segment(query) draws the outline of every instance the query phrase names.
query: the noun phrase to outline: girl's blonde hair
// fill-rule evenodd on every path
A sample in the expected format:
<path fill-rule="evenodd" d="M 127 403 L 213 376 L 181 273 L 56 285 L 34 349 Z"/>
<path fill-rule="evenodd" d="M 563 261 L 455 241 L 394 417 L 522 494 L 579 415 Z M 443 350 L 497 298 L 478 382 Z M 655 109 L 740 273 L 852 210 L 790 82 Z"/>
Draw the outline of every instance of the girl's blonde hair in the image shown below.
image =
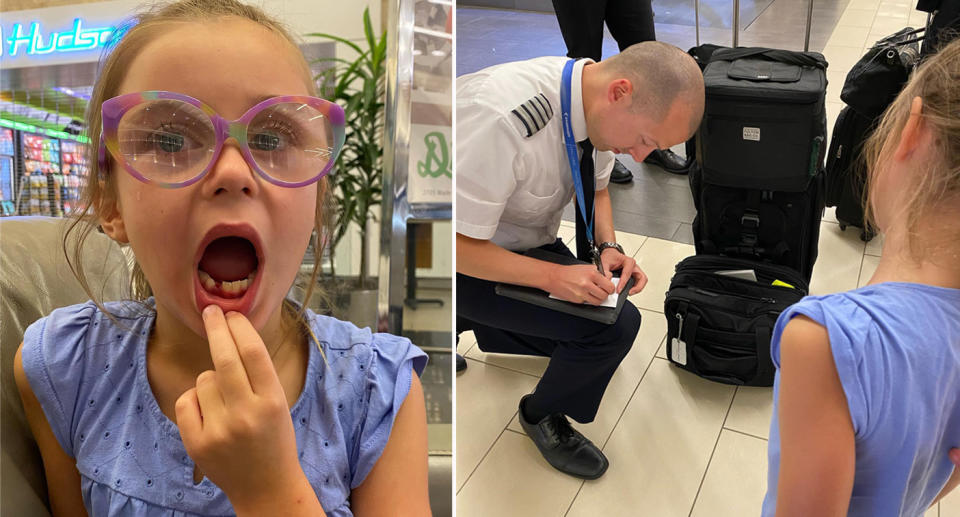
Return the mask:
<path fill-rule="evenodd" d="M 925 251 L 918 247 L 919 225 L 939 207 L 943 201 L 956 198 L 960 192 L 960 38 L 945 46 L 922 63 L 913 73 L 910 79 L 891 106 L 887 109 L 877 127 L 865 143 L 863 154 L 866 165 L 868 187 L 865 202 L 865 220 L 876 228 L 875 186 L 884 164 L 891 163 L 902 131 L 909 119 L 913 98 L 922 98 L 922 121 L 932 130 L 933 142 L 925 164 L 911 172 L 912 180 L 907 201 L 901 208 L 905 213 L 909 247 L 915 259 L 920 259 Z M 960 229 L 957 235 L 943 235 L 939 242 L 960 242 Z"/>
<path fill-rule="evenodd" d="M 317 90 L 310 68 L 298 47 L 298 41 L 285 26 L 256 7 L 243 4 L 236 0 L 182 0 L 171 4 L 155 5 L 144 10 L 115 32 L 115 37 L 105 49 L 85 116 L 89 143 L 85 150 L 86 161 L 90 171 L 87 184 L 80 195 L 80 202 L 63 239 L 63 249 L 72 271 L 85 291 L 103 312 L 116 322 L 115 318 L 92 291 L 85 275 L 81 250 L 86 237 L 99 226 L 99 215 L 111 214 L 116 208 L 116 174 L 124 172 L 108 165 L 107 170 L 99 170 L 98 155 L 102 125 L 101 106 L 104 101 L 117 95 L 126 71 L 145 46 L 173 24 L 194 23 L 234 16 L 254 22 L 278 35 L 289 44 L 309 95 L 316 96 Z M 304 301 L 298 309 L 285 301 L 284 306 L 285 323 L 297 323 L 301 333 L 306 334 L 309 327 L 303 315 L 317 283 L 324 243 L 322 237 L 329 234 L 326 226 L 330 220 L 329 200 L 330 194 L 327 179 L 323 178 L 318 184 L 313 240 L 315 262 L 309 282 L 305 289 Z M 152 289 L 139 265 L 133 261 L 128 297 L 136 301 L 143 301 L 152 295 Z M 112 162 L 108 154 L 107 163 Z"/>

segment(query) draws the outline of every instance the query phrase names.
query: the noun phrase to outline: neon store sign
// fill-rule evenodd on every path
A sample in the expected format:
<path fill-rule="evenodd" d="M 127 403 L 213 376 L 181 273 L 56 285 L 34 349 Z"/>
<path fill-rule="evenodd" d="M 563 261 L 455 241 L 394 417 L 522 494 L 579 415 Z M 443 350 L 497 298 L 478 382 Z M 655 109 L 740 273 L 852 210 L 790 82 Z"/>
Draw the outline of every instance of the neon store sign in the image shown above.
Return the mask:
<path fill-rule="evenodd" d="M 28 30 L 23 24 L 17 23 L 13 24 L 9 33 L 5 34 L 0 26 L 0 39 L 3 45 L 3 57 L 11 57 L 63 53 L 95 49 L 102 47 L 108 42 L 117 28 L 111 27 L 87 28 L 81 18 L 75 18 L 71 28 L 63 31 L 45 34 L 39 22 L 30 23 Z"/>

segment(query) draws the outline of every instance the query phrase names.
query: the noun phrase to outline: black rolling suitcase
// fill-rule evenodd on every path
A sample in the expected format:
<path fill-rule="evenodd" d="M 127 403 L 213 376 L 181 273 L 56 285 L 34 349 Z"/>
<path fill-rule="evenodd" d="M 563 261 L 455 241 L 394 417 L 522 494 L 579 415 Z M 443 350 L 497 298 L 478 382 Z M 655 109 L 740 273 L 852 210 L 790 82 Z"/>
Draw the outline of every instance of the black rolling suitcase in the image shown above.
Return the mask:
<path fill-rule="evenodd" d="M 841 112 L 835 122 L 826 163 L 826 206 L 836 206 L 836 217 L 843 231 L 848 225 L 861 228 L 860 240 L 870 241 L 876 233 L 864 220 L 866 173 L 862 152 L 864 143 L 879 121 L 883 113 L 897 96 L 908 78 L 919 56 L 918 34 L 924 30 L 907 27 L 876 42 L 848 73 L 840 97 L 847 105 Z"/>
<path fill-rule="evenodd" d="M 817 255 L 819 224 L 823 210 L 823 158 L 825 154 L 826 123 L 825 100 L 827 62 L 819 53 L 752 48 L 714 50 L 704 71 L 706 95 L 705 113 L 696 137 L 697 166 L 691 169 L 690 182 L 698 213 L 693 225 L 696 253 L 717 254 L 754 259 L 793 267 L 809 281 Z"/>
<path fill-rule="evenodd" d="M 876 120 L 862 115 L 848 105 L 841 110 L 834 127 L 826 164 L 826 206 L 836 206 L 836 215 L 842 231 L 849 225 L 861 228 L 861 240 L 870 241 L 875 233 L 864 223 L 864 212 L 866 171 L 862 153 L 863 144 L 875 125 Z"/>

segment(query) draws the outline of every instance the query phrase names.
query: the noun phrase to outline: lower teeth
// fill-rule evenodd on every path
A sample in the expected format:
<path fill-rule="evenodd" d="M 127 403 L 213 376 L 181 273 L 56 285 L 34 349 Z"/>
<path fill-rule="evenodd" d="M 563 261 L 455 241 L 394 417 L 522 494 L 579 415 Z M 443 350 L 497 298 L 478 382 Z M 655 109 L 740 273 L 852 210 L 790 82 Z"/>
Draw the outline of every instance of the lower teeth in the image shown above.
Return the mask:
<path fill-rule="evenodd" d="M 247 278 L 234 281 L 218 281 L 212 278 L 209 274 L 202 270 L 198 270 L 199 278 L 200 282 L 204 289 L 212 294 L 228 298 L 236 298 L 242 296 L 246 291 L 255 278 L 256 271 L 252 272 Z"/>

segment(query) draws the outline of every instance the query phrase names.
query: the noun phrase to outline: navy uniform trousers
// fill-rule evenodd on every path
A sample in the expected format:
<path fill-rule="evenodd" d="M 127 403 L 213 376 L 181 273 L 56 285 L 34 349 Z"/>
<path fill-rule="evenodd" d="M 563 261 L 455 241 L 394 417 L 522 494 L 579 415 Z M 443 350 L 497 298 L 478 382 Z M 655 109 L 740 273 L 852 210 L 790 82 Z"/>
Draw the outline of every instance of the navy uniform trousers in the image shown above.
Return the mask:
<path fill-rule="evenodd" d="M 552 310 L 498 295 L 494 291 L 496 283 L 457 273 L 457 333 L 472 329 L 482 352 L 550 356 L 549 364 L 535 390 L 532 403 L 550 413 L 560 412 L 581 423 L 593 422 L 605 390 L 616 369 L 630 349 L 639 330 L 641 319 L 639 311 L 627 300 L 617 321 L 610 325 Z M 558 238 L 554 243 L 540 247 L 550 252 L 574 256 Z"/>
<path fill-rule="evenodd" d="M 571 58 L 580 58 L 587 57 L 599 62 L 601 58 L 603 38 L 603 27 L 605 22 L 621 51 L 636 43 L 655 40 L 654 16 L 650 0 L 553 0 L 553 4 L 564 41 L 568 50 L 567 56 Z"/>

